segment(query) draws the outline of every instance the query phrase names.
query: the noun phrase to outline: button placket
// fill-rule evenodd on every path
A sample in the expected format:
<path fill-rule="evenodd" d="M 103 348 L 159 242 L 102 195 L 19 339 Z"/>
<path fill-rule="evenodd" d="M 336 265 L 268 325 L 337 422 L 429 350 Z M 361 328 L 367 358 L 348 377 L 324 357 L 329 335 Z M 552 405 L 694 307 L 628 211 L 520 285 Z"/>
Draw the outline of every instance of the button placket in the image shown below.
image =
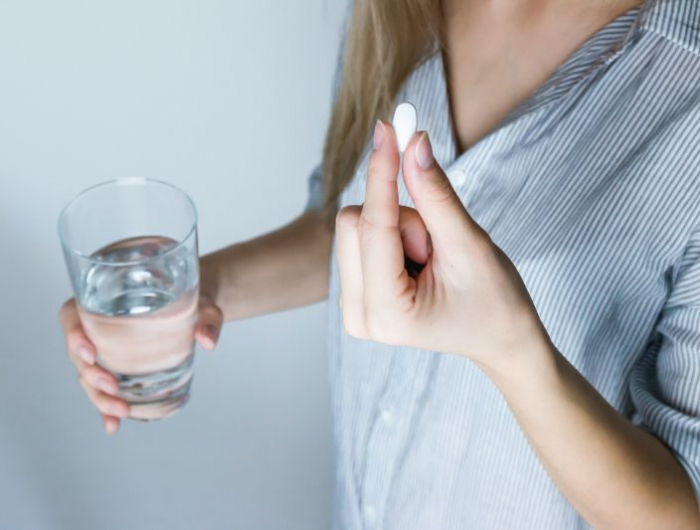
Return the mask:
<path fill-rule="evenodd" d="M 458 168 L 452 168 L 447 171 L 447 175 L 454 188 L 459 188 L 463 187 L 466 183 L 467 177 L 466 173 L 462 170 Z"/>
<path fill-rule="evenodd" d="M 368 443 L 366 457 L 373 461 L 373 465 L 367 465 L 362 488 L 360 514 L 367 528 L 380 528 L 396 461 L 405 439 L 406 431 L 428 380 L 428 370 L 433 356 L 425 352 L 416 352 L 413 357 L 402 359 L 395 367 L 390 377 L 394 381 L 421 381 L 417 386 L 409 384 L 399 385 L 389 383 L 377 405 L 375 420 Z"/>
<path fill-rule="evenodd" d="M 363 510 L 363 514 L 365 523 L 368 527 L 375 527 L 377 519 L 377 514 L 376 509 L 373 504 L 366 504 Z"/>
<path fill-rule="evenodd" d="M 404 424 L 402 416 L 411 412 L 413 405 L 413 390 L 411 386 L 405 387 L 401 385 L 392 384 L 392 381 L 401 381 L 413 371 L 413 362 L 405 357 L 396 363 L 383 395 L 378 401 L 371 435 L 368 441 L 365 457 L 372 463 L 367 465 L 362 487 L 360 512 L 367 528 L 379 528 L 392 477 L 394 473 L 394 467 L 404 439 Z"/>
<path fill-rule="evenodd" d="M 380 416 L 385 426 L 389 427 L 393 426 L 396 420 L 396 411 L 394 407 L 389 405 L 389 406 L 382 407 Z"/>

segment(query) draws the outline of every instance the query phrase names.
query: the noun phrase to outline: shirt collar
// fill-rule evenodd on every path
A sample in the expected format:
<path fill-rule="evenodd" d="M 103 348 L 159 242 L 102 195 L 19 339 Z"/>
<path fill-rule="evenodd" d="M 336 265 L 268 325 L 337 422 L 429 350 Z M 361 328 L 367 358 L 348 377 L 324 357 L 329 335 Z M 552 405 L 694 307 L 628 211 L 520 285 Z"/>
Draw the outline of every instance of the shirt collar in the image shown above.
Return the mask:
<path fill-rule="evenodd" d="M 657 33 L 665 37 L 693 53 L 700 54 L 700 2 L 696 0 L 646 0 L 649 5 L 642 25 L 643 29 Z"/>
<path fill-rule="evenodd" d="M 636 7 L 618 17 L 596 32 L 563 63 L 555 72 L 533 95 L 509 114 L 496 130 L 525 115 L 559 99 L 599 67 L 611 63 L 621 55 L 637 34 L 646 8 Z M 417 108 L 419 127 L 429 132 L 437 161 L 446 167 L 457 158 L 456 140 L 454 136 L 442 53 L 437 51 L 422 65 L 418 68 L 405 88 L 399 96 L 399 100 L 412 101 Z"/>

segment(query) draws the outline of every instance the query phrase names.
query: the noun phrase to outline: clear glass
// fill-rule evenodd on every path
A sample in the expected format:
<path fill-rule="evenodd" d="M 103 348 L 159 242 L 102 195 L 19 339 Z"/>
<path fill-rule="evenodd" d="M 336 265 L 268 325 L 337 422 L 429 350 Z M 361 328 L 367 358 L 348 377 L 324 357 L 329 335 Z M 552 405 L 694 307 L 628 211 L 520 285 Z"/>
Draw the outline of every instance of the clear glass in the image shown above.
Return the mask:
<path fill-rule="evenodd" d="M 119 396 L 130 404 L 132 418 L 147 421 L 169 417 L 188 401 L 193 372 L 194 328 L 197 318 L 199 287 L 196 208 L 190 197 L 174 186 L 160 181 L 138 177 L 127 177 L 103 183 L 88 189 L 69 202 L 60 215 L 58 229 L 80 317 L 86 333 L 96 347 L 98 364 L 113 373 L 119 383 Z"/>

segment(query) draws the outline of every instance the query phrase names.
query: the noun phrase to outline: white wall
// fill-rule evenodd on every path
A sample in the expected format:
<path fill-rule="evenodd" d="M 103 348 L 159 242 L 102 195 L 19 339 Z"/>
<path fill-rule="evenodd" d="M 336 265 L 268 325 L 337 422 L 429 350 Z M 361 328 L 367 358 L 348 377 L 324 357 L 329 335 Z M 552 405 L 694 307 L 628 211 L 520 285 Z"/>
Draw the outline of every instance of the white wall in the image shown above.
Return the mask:
<path fill-rule="evenodd" d="M 279 226 L 300 212 L 306 198 L 306 175 L 319 158 L 330 102 L 331 81 L 344 6 L 337 0 L 261 0 L 253 2 L 214 0 L 123 0 L 119 2 L 66 0 L 1 0 L 0 11 L 0 339 L 0 529 L 323 529 L 328 525 L 332 492 L 332 452 L 326 371 L 324 305 L 226 325 L 218 352 L 198 354 L 192 400 L 185 410 L 170 420 L 149 424 L 126 422 L 117 436 L 106 437 L 97 414 L 78 387 L 75 372 L 66 357 L 56 315 L 70 289 L 54 226 L 61 206 L 86 186 L 117 176 L 138 175 L 164 178 L 188 191 L 200 207 L 200 248 L 204 252 Z"/>

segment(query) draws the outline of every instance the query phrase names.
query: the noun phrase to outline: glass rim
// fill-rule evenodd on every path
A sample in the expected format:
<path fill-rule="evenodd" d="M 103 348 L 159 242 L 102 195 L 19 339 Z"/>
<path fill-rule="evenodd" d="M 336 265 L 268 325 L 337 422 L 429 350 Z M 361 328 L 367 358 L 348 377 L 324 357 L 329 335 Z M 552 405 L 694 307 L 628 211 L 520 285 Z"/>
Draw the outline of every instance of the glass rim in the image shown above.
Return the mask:
<path fill-rule="evenodd" d="M 119 267 L 136 265 L 165 257 L 179 249 L 196 233 L 198 218 L 198 212 L 195 203 L 189 195 L 177 186 L 156 178 L 135 176 L 127 176 L 113 179 L 92 185 L 83 190 L 70 200 L 62 209 L 59 215 L 57 225 L 59 238 L 63 249 L 85 261 L 96 264 Z M 177 241 L 177 244 L 158 255 L 136 260 L 120 262 L 108 262 L 93 258 L 76 249 L 67 243 L 64 233 L 64 220 L 70 207 L 74 205 L 87 194 L 100 188 L 112 185 L 138 184 L 154 184 L 167 187 L 183 195 L 191 207 L 193 214 L 193 222 L 184 237 Z"/>

